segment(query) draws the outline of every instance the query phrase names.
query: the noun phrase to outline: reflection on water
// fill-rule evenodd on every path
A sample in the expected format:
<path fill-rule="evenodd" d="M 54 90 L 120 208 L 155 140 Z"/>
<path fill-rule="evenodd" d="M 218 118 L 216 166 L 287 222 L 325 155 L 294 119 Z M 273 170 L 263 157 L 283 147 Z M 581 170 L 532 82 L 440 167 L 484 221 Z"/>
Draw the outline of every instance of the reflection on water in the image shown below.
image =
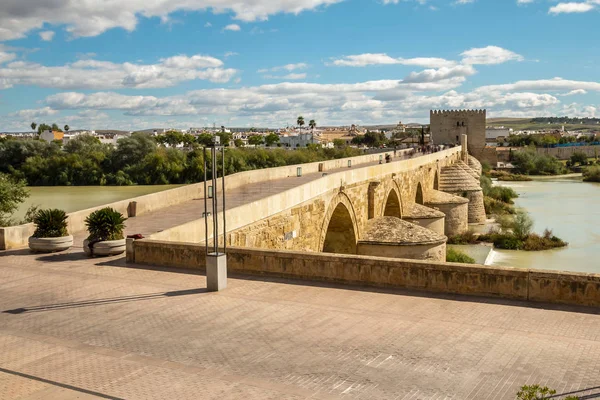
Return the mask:
<path fill-rule="evenodd" d="M 493 259 L 490 265 L 540 269 L 563 270 L 586 272 L 600 272 L 600 209 L 598 205 L 600 198 L 600 184 L 590 183 L 584 183 L 579 180 L 558 178 L 527 182 L 500 182 L 501 185 L 513 188 L 520 196 L 515 202 L 517 206 L 525 209 L 535 221 L 534 230 L 538 233 L 542 233 L 545 228 L 552 229 L 555 235 L 570 243 L 567 248 L 536 252 L 494 250 Z"/>
<path fill-rule="evenodd" d="M 43 208 L 59 208 L 69 212 L 76 211 L 143 195 L 170 189 L 181 186 L 182 185 L 149 185 L 147 186 L 77 186 L 29 187 L 30 197 L 19 208 L 13 217 L 20 220 L 24 215 L 29 206 L 33 205 L 37 205 Z"/>

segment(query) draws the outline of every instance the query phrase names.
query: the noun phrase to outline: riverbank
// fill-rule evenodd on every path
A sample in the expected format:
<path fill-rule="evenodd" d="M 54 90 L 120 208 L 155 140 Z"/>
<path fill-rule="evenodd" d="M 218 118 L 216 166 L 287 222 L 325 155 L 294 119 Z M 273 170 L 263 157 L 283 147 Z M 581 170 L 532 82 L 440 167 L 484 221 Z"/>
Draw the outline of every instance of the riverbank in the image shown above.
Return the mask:
<path fill-rule="evenodd" d="M 30 206 L 38 206 L 41 208 L 60 208 L 69 213 L 118 201 L 175 188 L 183 185 L 134 185 L 132 186 L 38 186 L 26 187 L 30 193 L 30 197 L 23 203 L 19 207 L 13 218 L 17 220 L 21 220 Z"/>
<path fill-rule="evenodd" d="M 520 268 L 531 268 L 600 273 L 600 265 L 597 261 L 600 257 L 600 211 L 596 203 L 600 195 L 600 184 L 594 183 L 582 184 L 573 174 L 559 176 L 545 177 L 529 182 L 494 182 L 498 185 L 510 187 L 520 195 L 515 201 L 515 206 L 526 210 L 534 221 L 533 231 L 542 232 L 547 228 L 553 229 L 555 235 L 569 243 L 568 247 L 559 249 L 531 252 L 493 249 L 490 266 L 510 266 Z"/>

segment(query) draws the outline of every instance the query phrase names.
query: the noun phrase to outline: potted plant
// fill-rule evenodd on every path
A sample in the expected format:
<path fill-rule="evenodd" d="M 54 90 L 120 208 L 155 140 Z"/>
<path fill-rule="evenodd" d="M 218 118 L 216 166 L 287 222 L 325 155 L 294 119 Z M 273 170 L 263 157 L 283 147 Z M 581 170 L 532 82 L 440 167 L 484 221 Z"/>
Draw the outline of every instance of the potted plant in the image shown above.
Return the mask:
<path fill-rule="evenodd" d="M 55 252 L 67 250 L 73 245 L 73 236 L 68 234 L 67 225 L 67 216 L 64 210 L 57 209 L 45 209 L 36 211 L 32 219 L 36 229 L 32 236 L 28 240 L 30 249 L 35 252 Z"/>
<path fill-rule="evenodd" d="M 85 253 L 91 256 L 104 256 L 117 255 L 123 253 L 126 248 L 126 242 L 123 232 L 125 227 L 124 223 L 126 219 L 121 213 L 110 207 L 107 207 L 93 212 L 86 218 L 85 222 L 89 234 L 88 238 L 84 241 L 83 246 Z"/>

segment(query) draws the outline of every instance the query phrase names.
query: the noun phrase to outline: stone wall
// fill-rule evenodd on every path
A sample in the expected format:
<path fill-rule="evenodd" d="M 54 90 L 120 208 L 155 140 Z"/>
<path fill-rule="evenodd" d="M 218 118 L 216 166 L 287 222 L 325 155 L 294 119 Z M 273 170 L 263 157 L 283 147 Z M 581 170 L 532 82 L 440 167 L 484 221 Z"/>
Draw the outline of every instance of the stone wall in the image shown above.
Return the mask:
<path fill-rule="evenodd" d="M 573 146 L 571 147 L 541 148 L 536 148 L 536 152 L 539 154 L 549 155 L 555 157 L 560 160 L 568 160 L 574 152 L 583 152 L 589 157 L 593 157 L 600 156 L 600 146 Z M 503 162 L 509 162 L 510 156 L 510 151 L 514 152 L 524 150 L 523 148 L 515 147 L 510 148 L 506 147 L 502 147 L 497 149 L 497 160 Z"/>
<path fill-rule="evenodd" d="M 474 265 L 360 256 L 237 248 L 228 248 L 228 270 L 230 274 L 235 273 L 261 275 L 313 281 L 335 282 L 352 285 L 410 289 L 423 291 L 449 293 L 577 305 L 600 306 L 600 274 L 571 273 Z M 203 270 L 205 266 L 205 247 L 197 244 L 167 242 L 144 239 L 132 242 L 127 257 L 129 262 L 162 267 Z"/>

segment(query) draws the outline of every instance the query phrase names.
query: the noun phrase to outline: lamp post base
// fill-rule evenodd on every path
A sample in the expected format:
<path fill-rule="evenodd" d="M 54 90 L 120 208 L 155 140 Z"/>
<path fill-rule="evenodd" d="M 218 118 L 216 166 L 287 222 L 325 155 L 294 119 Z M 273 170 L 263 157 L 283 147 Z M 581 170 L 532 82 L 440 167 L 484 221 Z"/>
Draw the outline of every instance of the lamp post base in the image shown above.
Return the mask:
<path fill-rule="evenodd" d="M 224 290 L 227 286 L 227 258 L 225 253 L 209 253 L 206 257 L 206 271 L 207 287 L 208 291 L 219 291 Z"/>

